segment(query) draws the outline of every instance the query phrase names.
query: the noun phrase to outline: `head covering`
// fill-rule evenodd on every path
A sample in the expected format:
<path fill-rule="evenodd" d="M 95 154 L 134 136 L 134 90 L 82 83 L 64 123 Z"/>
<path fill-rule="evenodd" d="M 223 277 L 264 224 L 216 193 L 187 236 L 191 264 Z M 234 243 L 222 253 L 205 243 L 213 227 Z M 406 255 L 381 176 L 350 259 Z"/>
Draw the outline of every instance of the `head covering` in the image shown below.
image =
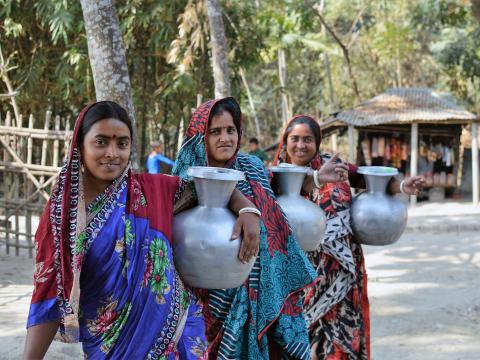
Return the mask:
<path fill-rule="evenodd" d="M 271 340 L 267 341 L 266 333 L 282 346 L 284 353 L 296 358 L 309 358 L 309 349 L 308 336 L 302 313 L 302 302 L 299 298 L 300 291 L 314 282 L 318 276 L 293 236 L 291 230 L 270 186 L 269 173 L 259 158 L 239 152 L 242 129 L 242 122 L 240 119 L 239 139 L 236 151 L 225 167 L 241 171 L 245 174 L 246 179 L 237 183 L 237 189 L 250 199 L 261 212 L 260 252 L 247 281 L 240 288 L 221 290 L 210 290 L 202 295 L 205 302 L 204 311 L 210 358 L 268 358 L 268 351 Z M 210 100 L 200 106 L 193 114 L 172 173 L 186 178 L 189 166 L 208 166 L 208 159 L 206 137 L 210 115 L 216 103 L 234 98 L 227 98 L 216 100 Z M 234 344 L 230 339 L 237 339 Z"/>

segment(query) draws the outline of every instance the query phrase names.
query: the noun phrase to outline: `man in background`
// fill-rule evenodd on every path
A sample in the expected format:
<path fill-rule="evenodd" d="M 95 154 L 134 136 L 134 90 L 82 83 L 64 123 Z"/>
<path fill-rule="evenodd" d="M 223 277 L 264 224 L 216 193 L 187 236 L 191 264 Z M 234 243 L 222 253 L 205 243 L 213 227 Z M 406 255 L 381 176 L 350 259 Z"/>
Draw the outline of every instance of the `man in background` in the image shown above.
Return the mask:
<path fill-rule="evenodd" d="M 155 141 L 151 143 L 152 152 L 148 155 L 146 164 L 147 172 L 154 174 L 165 173 L 170 174 L 173 167 L 175 163 L 172 160 L 161 154 L 162 149 L 161 148 L 161 143 L 158 141 Z"/>
<path fill-rule="evenodd" d="M 264 151 L 259 148 L 259 142 L 257 138 L 253 137 L 249 139 L 249 149 L 250 147 L 249 155 L 252 155 L 257 157 L 261 159 L 264 164 L 265 164 L 268 159 L 267 155 Z"/>

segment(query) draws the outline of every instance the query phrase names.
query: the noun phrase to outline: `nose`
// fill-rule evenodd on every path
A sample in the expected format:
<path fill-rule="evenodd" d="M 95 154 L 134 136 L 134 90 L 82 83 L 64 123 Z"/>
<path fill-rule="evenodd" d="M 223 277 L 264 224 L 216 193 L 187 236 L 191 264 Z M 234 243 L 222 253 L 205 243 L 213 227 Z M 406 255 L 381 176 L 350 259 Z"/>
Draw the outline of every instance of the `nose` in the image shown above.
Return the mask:
<path fill-rule="evenodd" d="M 115 143 L 108 145 L 106 152 L 106 157 L 109 158 L 116 158 L 118 155 L 117 148 Z"/>
<path fill-rule="evenodd" d="M 229 137 L 226 129 L 222 129 L 221 133 L 220 134 L 220 141 L 223 142 L 227 142 L 229 139 Z"/>
<path fill-rule="evenodd" d="M 303 140 L 299 140 L 297 143 L 297 148 L 304 149 L 305 147 L 305 142 Z"/>

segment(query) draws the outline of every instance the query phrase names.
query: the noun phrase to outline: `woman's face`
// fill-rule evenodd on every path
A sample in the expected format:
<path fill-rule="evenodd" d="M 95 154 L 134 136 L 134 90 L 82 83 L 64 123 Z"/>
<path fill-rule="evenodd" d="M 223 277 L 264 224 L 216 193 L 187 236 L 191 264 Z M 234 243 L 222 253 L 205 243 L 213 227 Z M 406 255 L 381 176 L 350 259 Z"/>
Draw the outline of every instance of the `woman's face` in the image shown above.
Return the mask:
<path fill-rule="evenodd" d="M 207 133 L 206 140 L 209 166 L 220 167 L 224 167 L 228 161 L 233 157 L 236 151 L 239 138 L 239 136 L 231 115 L 228 111 L 223 111 L 222 113 L 218 114 L 212 118 Z"/>
<path fill-rule="evenodd" d="M 126 124 L 119 120 L 112 118 L 96 121 L 85 135 L 81 149 L 82 159 L 85 170 L 96 179 L 104 181 L 112 181 L 119 177 L 127 166 L 129 160 L 131 149 L 131 136 L 130 131 Z"/>
<path fill-rule="evenodd" d="M 305 166 L 312 160 L 316 153 L 317 149 L 314 135 L 310 128 L 307 124 L 296 124 L 288 135 L 286 147 L 288 155 L 292 163 L 298 166 Z"/>

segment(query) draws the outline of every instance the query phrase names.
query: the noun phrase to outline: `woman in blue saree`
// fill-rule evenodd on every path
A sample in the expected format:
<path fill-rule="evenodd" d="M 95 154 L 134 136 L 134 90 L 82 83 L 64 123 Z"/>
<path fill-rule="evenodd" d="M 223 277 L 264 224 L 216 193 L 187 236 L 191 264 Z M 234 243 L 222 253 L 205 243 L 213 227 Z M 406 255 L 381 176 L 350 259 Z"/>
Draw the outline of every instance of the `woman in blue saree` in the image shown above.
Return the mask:
<path fill-rule="evenodd" d="M 269 183 L 269 174 L 260 159 L 249 155 L 238 153 L 242 133 L 241 112 L 238 103 L 232 98 L 207 101 L 199 107 L 192 116 L 181 150 L 177 156 L 174 174 L 187 178 L 187 169 L 191 166 L 211 166 L 231 168 L 244 172 L 246 180 L 238 182 L 237 189 L 250 199 L 261 212 L 261 224 L 260 241 L 257 259 L 249 277 L 243 285 L 237 288 L 220 290 L 198 290 L 204 306 L 207 339 L 209 342 L 208 359 L 309 359 L 310 353 L 307 329 L 302 312 L 301 290 L 316 281 L 316 273 L 294 238 L 284 215 L 276 200 Z"/>
<path fill-rule="evenodd" d="M 28 328 L 24 359 L 42 359 L 54 336 L 59 340 L 67 342 L 82 341 L 86 359 L 203 359 L 206 346 L 202 309 L 195 297 L 183 284 L 173 265 L 171 243 L 172 222 L 175 203 L 185 203 L 183 194 L 188 194 L 189 184 L 176 177 L 163 175 L 133 174 L 129 167 L 132 138 L 132 125 L 125 110 L 113 102 L 104 101 L 85 108 L 77 120 L 68 159 L 63 167 L 41 219 L 36 235 L 36 271 L 34 277 L 34 291 L 27 324 Z M 232 207 L 252 206 L 250 202 L 236 198 Z M 258 217 L 252 214 L 246 215 L 258 223 Z"/>

